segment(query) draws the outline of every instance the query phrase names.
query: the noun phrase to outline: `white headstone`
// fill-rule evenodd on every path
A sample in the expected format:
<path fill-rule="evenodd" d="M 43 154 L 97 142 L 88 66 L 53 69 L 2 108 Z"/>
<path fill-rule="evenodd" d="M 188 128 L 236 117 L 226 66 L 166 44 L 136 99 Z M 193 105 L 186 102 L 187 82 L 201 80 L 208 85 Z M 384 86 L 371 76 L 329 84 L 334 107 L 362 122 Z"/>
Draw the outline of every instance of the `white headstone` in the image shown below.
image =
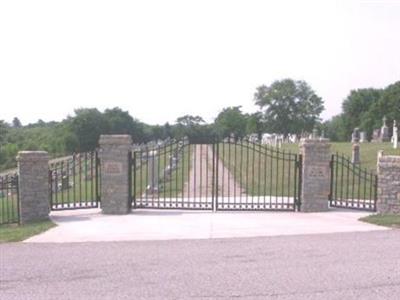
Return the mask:
<path fill-rule="evenodd" d="M 394 121 L 393 124 L 393 136 L 392 134 L 393 148 L 396 149 L 397 149 L 398 145 L 398 129 L 396 123 L 396 121 Z"/>

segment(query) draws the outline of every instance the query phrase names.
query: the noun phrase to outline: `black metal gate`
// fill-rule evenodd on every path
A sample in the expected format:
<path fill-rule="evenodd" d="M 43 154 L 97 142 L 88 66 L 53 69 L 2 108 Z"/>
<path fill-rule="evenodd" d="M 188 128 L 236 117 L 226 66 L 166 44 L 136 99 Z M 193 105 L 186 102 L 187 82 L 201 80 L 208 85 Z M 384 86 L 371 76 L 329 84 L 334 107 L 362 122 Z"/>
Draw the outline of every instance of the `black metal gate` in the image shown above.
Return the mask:
<path fill-rule="evenodd" d="M 8 174 L 0 175 L 0 224 L 19 223 L 19 198 L 18 187 L 19 183 L 18 178 L 18 173 L 12 173 Z"/>
<path fill-rule="evenodd" d="M 358 165 L 352 163 L 351 160 L 343 155 L 336 154 L 332 155 L 330 164 L 331 168 L 331 181 L 329 199 L 330 207 L 350 208 L 359 210 L 376 211 L 377 192 L 378 182 L 377 175 L 369 170 L 362 168 Z"/>
<path fill-rule="evenodd" d="M 100 198 L 100 161 L 98 157 L 97 151 L 91 151 L 77 154 L 51 162 L 49 165 L 49 186 L 51 210 L 63 210 L 89 208 L 95 208 L 99 206 Z"/>
<path fill-rule="evenodd" d="M 303 159 L 299 155 L 263 145 L 247 142 L 224 141 L 207 144 L 196 144 L 185 142 L 174 142 L 153 147 L 145 147 L 132 152 L 131 163 L 131 182 L 132 203 L 134 208 L 179 209 L 204 210 L 270 210 L 293 211 L 300 206 L 301 168 Z"/>

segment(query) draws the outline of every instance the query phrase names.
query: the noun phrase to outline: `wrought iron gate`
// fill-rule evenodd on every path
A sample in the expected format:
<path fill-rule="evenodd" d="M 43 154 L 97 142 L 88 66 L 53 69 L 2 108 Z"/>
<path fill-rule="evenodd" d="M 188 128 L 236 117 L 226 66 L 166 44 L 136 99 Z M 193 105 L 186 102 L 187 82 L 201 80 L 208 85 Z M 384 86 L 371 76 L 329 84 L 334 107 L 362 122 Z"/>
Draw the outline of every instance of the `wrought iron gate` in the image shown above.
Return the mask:
<path fill-rule="evenodd" d="M 330 164 L 331 170 L 331 181 L 329 198 L 329 202 L 331 207 L 349 208 L 354 209 L 372 211 L 376 211 L 377 192 L 378 182 L 377 175 L 369 170 L 362 168 L 358 165 L 352 163 L 350 159 L 342 155 L 336 154 L 332 155 Z"/>
<path fill-rule="evenodd" d="M 71 209 L 94 208 L 99 206 L 100 198 L 100 162 L 97 151 L 91 151 L 72 155 L 72 156 L 54 161 L 49 165 L 49 186 L 51 210 L 66 210 Z"/>
<path fill-rule="evenodd" d="M 174 142 L 160 146 L 142 148 L 132 152 L 131 160 L 131 185 L 132 203 L 134 208 L 178 209 L 205 210 L 271 210 L 294 211 L 300 204 L 300 195 L 302 159 L 300 155 L 249 142 L 224 141 L 207 144 L 196 144 L 185 142 Z"/>

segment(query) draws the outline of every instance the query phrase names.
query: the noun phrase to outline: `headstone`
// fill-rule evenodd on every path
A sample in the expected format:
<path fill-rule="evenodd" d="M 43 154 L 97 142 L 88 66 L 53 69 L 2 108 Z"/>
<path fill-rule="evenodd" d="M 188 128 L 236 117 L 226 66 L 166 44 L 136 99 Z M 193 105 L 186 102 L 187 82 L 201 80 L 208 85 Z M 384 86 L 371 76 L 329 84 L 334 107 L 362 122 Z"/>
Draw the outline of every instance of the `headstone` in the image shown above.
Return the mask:
<path fill-rule="evenodd" d="M 350 142 L 354 143 L 358 143 L 360 140 L 360 135 L 359 130 L 360 129 L 356 128 L 353 130 L 352 137 L 352 141 Z"/>
<path fill-rule="evenodd" d="M 360 143 L 363 143 L 368 142 L 367 137 L 367 135 L 365 131 L 361 131 L 360 134 Z"/>
<path fill-rule="evenodd" d="M 358 143 L 354 143 L 356 144 L 353 144 L 352 149 L 352 158 L 351 162 L 354 164 L 360 164 L 360 145 Z"/>
<path fill-rule="evenodd" d="M 312 139 L 317 139 L 318 137 L 318 129 L 316 128 L 314 128 L 312 132 Z"/>
<path fill-rule="evenodd" d="M 380 129 L 374 129 L 373 132 L 372 142 L 380 142 Z"/>
<path fill-rule="evenodd" d="M 148 181 L 147 192 L 150 193 L 157 193 L 158 191 L 159 176 L 158 171 L 158 152 L 154 150 L 155 151 L 150 151 L 148 154 Z"/>
<path fill-rule="evenodd" d="M 393 122 L 393 134 L 392 136 L 393 148 L 396 149 L 398 148 L 398 130 L 395 119 Z"/>
<path fill-rule="evenodd" d="M 386 120 L 387 120 L 385 116 L 383 119 L 383 124 L 381 128 L 381 132 L 380 137 L 381 142 L 389 142 L 390 140 L 389 133 L 389 129 L 386 124 Z"/>

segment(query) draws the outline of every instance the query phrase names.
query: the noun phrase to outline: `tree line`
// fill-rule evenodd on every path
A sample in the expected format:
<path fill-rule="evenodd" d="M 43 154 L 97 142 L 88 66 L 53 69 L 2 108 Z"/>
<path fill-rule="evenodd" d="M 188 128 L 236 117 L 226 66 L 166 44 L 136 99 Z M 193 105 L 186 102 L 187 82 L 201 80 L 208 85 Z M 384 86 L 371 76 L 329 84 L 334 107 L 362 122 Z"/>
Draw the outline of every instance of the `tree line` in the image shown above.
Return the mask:
<path fill-rule="evenodd" d="M 321 122 L 320 115 L 324 108 L 323 101 L 306 82 L 288 79 L 273 82 L 270 86 L 262 85 L 255 90 L 253 101 L 260 109 L 254 113 L 244 113 L 240 106 L 233 106 L 222 109 L 212 123 L 206 123 L 201 116 L 185 115 L 179 118 L 172 124 L 166 123 L 162 125 L 148 125 L 133 117 L 128 112 L 117 107 L 106 110 L 102 112 L 95 108 L 80 108 L 75 110 L 73 116 L 69 116 L 60 122 L 47 122 L 41 121 L 23 126 L 16 116 L 10 125 L 0 119 L 0 169 L 12 168 L 16 165 L 15 160 L 18 151 L 25 150 L 44 150 L 49 152 L 52 157 L 93 150 L 97 145 L 99 134 L 130 134 L 135 143 L 145 143 L 152 140 L 171 138 L 180 139 L 186 136 L 193 142 L 205 143 L 233 135 L 237 138 L 242 138 L 247 135 L 255 133 L 261 138 L 262 133 L 295 134 L 310 133 L 314 127 L 318 127 L 325 132 L 326 137 L 334 141 L 348 141 L 354 128 L 358 127 L 366 131 L 371 137 L 373 129 L 381 126 L 382 119 L 385 115 L 389 122 L 396 120 L 400 121 L 400 82 L 396 82 L 384 89 L 362 89 L 351 91 L 348 97 L 343 101 L 341 114 L 325 122 Z"/>
<path fill-rule="evenodd" d="M 382 89 L 367 88 L 354 90 L 353 89 L 342 103 L 342 113 L 321 124 L 321 128 L 324 129 L 328 137 L 334 141 L 349 141 L 354 128 L 358 128 L 366 132 L 369 139 L 372 139 L 373 130 L 381 128 L 383 117 L 387 117 L 387 125 L 391 133 L 393 121 L 400 122 L 400 80 Z"/>

